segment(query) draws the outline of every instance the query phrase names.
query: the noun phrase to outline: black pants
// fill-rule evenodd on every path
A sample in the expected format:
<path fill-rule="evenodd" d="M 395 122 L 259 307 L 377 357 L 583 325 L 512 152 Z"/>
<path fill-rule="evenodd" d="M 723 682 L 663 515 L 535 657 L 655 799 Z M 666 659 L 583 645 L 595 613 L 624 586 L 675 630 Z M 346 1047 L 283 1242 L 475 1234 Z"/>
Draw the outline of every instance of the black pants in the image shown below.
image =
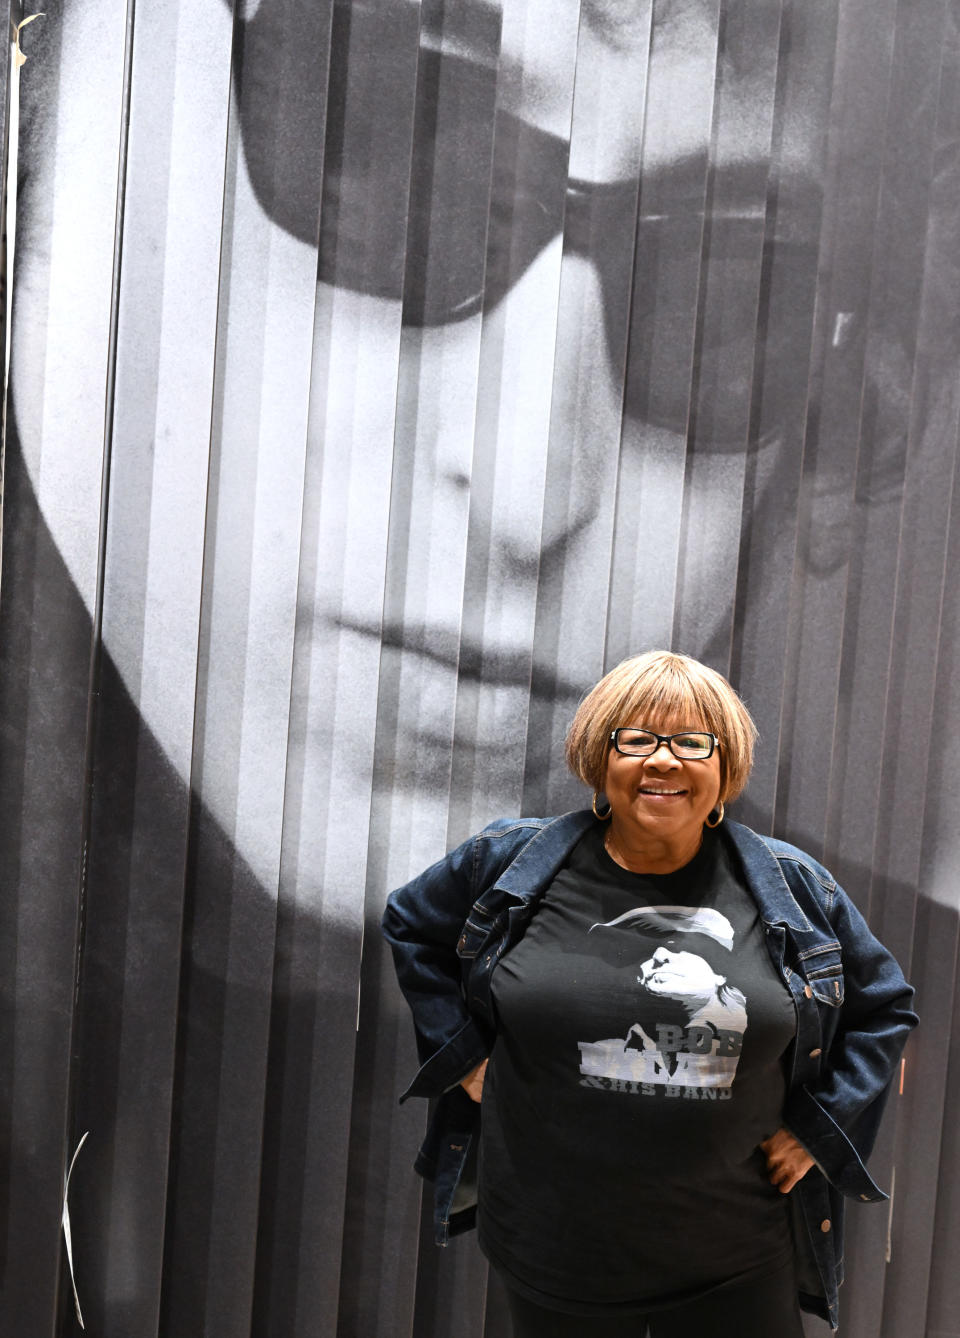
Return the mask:
<path fill-rule="evenodd" d="M 565 1314 L 544 1308 L 526 1299 L 507 1287 L 514 1338 L 647 1338 L 694 1338 L 804 1338 L 797 1298 L 792 1261 L 776 1272 L 746 1283 L 724 1285 L 703 1299 L 676 1308 L 651 1314 L 595 1318 Z"/>

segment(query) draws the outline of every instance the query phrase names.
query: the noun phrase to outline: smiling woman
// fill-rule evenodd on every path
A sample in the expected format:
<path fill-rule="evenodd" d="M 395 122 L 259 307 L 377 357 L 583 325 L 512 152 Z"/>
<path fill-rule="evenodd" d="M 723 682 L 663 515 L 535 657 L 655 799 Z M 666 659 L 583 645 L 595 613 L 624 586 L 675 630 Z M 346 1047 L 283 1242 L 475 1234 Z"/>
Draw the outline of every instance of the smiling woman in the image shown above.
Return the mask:
<path fill-rule="evenodd" d="M 415 1023 L 421 1067 L 405 1094 L 440 1098 L 417 1169 L 434 1179 L 437 1240 L 477 1223 L 481 1247 L 507 1287 L 515 1338 L 575 1333 L 584 1338 L 650 1333 L 653 1338 L 702 1338 L 705 1302 L 713 1338 L 803 1338 L 798 1301 L 836 1326 L 842 1267 L 841 1197 L 884 1199 L 864 1168 L 902 1047 L 913 1024 L 911 987 L 828 872 L 807 854 L 724 819 L 723 801 L 737 796 L 748 778 L 755 729 L 743 703 L 721 675 L 685 656 L 653 651 L 621 663 L 585 697 L 568 735 L 568 761 L 587 785 L 602 780 L 608 807 L 557 818 L 497 821 L 391 896 L 382 922 Z"/>
<path fill-rule="evenodd" d="M 595 791 L 593 809 L 597 816 L 598 791 L 605 790 L 610 822 L 606 840 L 610 853 L 627 868 L 637 858 L 648 872 L 668 872 L 687 862 L 699 847 L 704 823 L 715 827 L 723 818 L 723 803 L 735 800 L 746 786 L 752 765 L 756 728 L 747 710 L 722 676 L 689 658 L 652 653 L 625 661 L 602 679 L 582 701 L 567 735 L 566 754 L 570 770 Z"/>

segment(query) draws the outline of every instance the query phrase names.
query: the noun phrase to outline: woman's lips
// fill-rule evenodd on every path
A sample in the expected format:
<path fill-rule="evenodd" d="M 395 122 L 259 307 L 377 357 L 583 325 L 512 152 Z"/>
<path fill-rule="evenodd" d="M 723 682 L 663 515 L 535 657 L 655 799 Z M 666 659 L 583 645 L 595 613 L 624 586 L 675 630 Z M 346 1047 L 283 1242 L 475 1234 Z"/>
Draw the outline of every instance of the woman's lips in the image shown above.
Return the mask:
<path fill-rule="evenodd" d="M 638 792 L 641 798 L 658 803 L 667 803 L 671 801 L 683 799 L 687 793 L 685 790 L 673 791 L 658 791 L 642 789 Z"/>

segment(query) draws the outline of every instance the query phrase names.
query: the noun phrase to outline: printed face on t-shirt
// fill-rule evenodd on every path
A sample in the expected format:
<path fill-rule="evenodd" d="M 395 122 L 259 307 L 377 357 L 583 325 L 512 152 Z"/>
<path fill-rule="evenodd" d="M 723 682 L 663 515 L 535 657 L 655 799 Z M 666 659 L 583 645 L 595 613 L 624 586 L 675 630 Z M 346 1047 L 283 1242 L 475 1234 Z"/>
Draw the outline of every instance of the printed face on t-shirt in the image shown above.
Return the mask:
<path fill-rule="evenodd" d="M 710 999 L 716 997 L 718 989 L 725 981 L 725 977 L 718 975 L 704 958 L 694 953 L 664 945 L 658 948 L 641 966 L 638 980 L 647 992 L 653 995 L 685 1002 L 695 1011 L 705 1006 Z"/>
<path fill-rule="evenodd" d="M 735 934 L 729 919 L 714 908 L 669 905 L 634 907 L 608 923 L 596 925 L 589 931 L 609 947 L 615 935 L 628 960 L 630 942 L 635 943 L 639 965 L 633 968 L 636 984 L 633 1022 L 625 1036 L 580 1041 L 581 1075 L 590 1083 L 606 1080 L 627 1084 L 627 1090 L 651 1094 L 663 1085 L 729 1090 L 734 1080 L 747 1024 L 745 993 L 729 984 L 727 975 L 714 969 L 718 956 L 722 965 L 732 956 Z"/>

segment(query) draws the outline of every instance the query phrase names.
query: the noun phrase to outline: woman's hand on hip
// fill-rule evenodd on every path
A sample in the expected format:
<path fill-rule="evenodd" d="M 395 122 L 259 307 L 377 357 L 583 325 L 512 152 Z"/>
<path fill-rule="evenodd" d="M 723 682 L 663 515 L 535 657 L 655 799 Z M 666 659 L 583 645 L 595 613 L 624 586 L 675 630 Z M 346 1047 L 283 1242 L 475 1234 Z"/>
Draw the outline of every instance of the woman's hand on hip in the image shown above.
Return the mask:
<path fill-rule="evenodd" d="M 487 1063 L 486 1059 L 459 1082 L 472 1100 L 478 1103 L 481 1101 L 484 1080 Z"/>
<path fill-rule="evenodd" d="M 781 1127 L 774 1135 L 762 1141 L 759 1145 L 766 1159 L 770 1182 L 784 1194 L 788 1194 L 816 1162 L 788 1129 Z"/>

